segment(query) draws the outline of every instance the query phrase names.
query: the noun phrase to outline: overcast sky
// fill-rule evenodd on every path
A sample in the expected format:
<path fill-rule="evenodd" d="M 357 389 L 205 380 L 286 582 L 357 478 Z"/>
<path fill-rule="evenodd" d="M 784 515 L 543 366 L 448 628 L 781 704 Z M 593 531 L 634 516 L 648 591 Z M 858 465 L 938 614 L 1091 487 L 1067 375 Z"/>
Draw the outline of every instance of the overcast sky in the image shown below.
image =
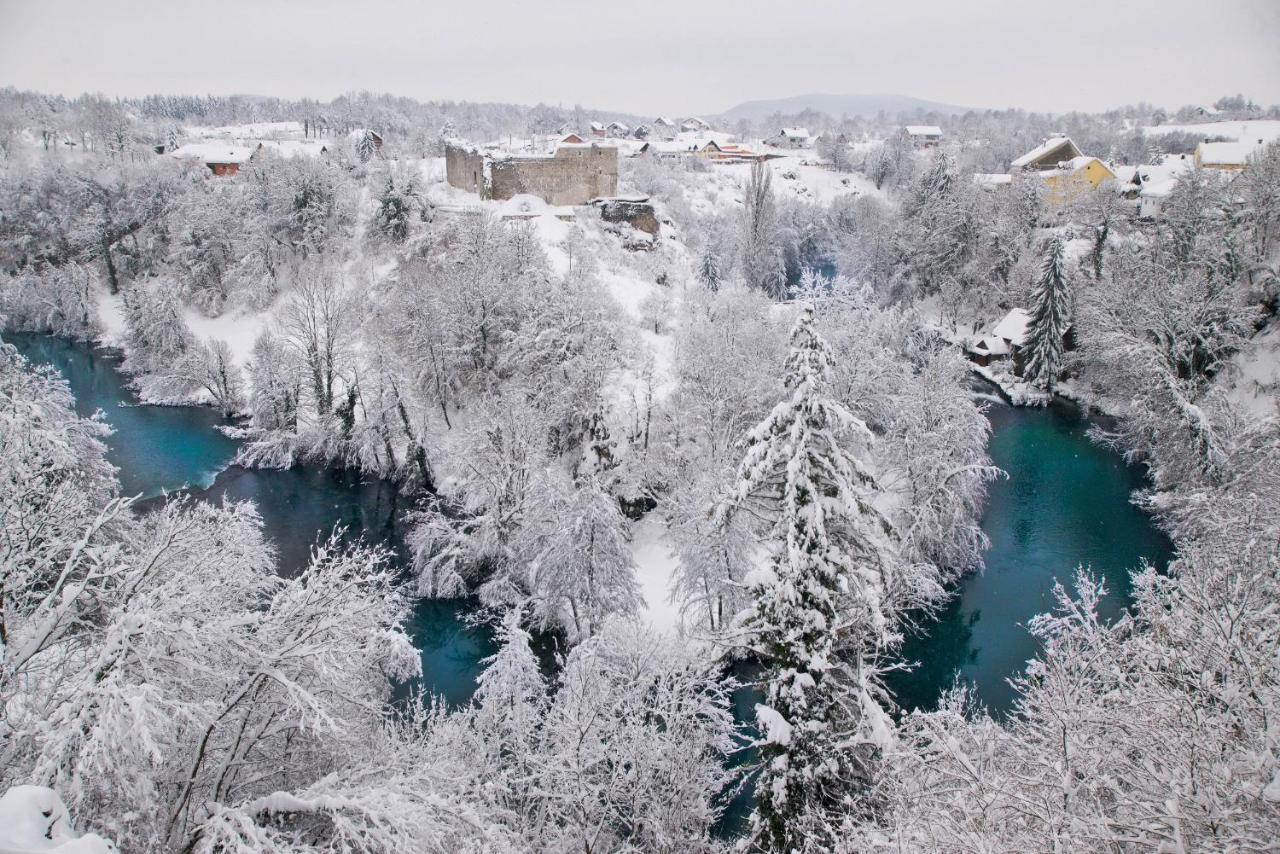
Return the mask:
<path fill-rule="evenodd" d="M 900 94 L 967 106 L 1059 111 L 1094 110 L 1144 100 L 1166 107 L 1212 101 L 1222 94 L 1241 92 L 1264 104 L 1280 103 L 1280 0 L 1072 0 L 1066 3 L 992 0 L 733 0 L 727 3 L 654 0 L 388 0 L 231 0 L 143 2 L 139 0 L 0 0 L 0 84 L 67 94 L 246 93 L 327 99 L 344 92 L 365 89 L 430 99 L 572 104 L 646 114 L 717 113 L 745 100 L 813 93 Z"/>

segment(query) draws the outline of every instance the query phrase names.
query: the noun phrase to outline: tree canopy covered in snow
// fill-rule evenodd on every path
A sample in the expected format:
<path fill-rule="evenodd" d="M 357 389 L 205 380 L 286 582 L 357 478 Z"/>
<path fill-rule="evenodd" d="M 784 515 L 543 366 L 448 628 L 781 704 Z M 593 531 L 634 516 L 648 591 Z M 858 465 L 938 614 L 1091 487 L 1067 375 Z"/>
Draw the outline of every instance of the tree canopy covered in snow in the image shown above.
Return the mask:
<path fill-rule="evenodd" d="M 113 345 L 140 403 L 216 406 L 240 439 L 239 466 L 333 465 L 395 482 L 405 554 L 323 538 L 300 573 L 284 578 L 255 506 L 172 495 L 145 502 L 121 495 L 103 417 L 78 418 L 66 382 L 0 344 L 0 850 L 342 851 L 1264 851 L 1280 834 L 1280 765 L 1277 760 L 1280 453 L 1275 345 L 1280 319 L 1280 143 L 1258 146 L 1239 173 L 1194 168 L 1190 134 L 1162 133 L 1152 107 L 1053 118 L 1009 110 L 940 118 L 947 141 L 920 149 L 887 118 L 795 121 L 823 134 L 818 149 L 747 164 L 696 158 L 622 157 L 622 191 L 648 197 L 656 235 L 582 209 L 476 198 L 441 180 L 443 140 L 525 135 L 528 148 L 624 115 L 350 95 L 328 103 L 232 98 L 69 99 L 0 91 L 0 318 L 3 328 Z M 1150 472 L 1134 499 L 1174 540 L 1171 565 L 1133 567 L 1133 606 L 1114 621 L 1099 616 L 1103 584 L 1083 567 L 1030 625 L 1042 652 L 1014 677 L 1016 708 L 996 717 L 957 684 L 934 709 L 900 708 L 883 676 L 906 666 L 901 646 L 983 562 L 991 426 L 969 380 L 978 369 L 1023 403 L 1070 396 L 1107 413 L 1092 435 Z M 395 690 L 421 668 L 405 626 L 415 597 L 474 597 L 474 618 L 496 633 L 473 698 L 457 707 Z M 1057 130 L 1133 177 L 1064 195 L 1043 175 L 979 182 Z M 223 122 L 274 123 L 234 176 L 155 152 Z M 716 835 L 728 800 L 754 785 L 754 812 L 745 841 Z M 735 723 L 734 664 L 760 664 L 762 700 Z M 1134 210 L 1151 160 L 1177 176 L 1152 217 Z M 1030 318 L 1025 333 L 999 334 L 1008 316 Z"/>

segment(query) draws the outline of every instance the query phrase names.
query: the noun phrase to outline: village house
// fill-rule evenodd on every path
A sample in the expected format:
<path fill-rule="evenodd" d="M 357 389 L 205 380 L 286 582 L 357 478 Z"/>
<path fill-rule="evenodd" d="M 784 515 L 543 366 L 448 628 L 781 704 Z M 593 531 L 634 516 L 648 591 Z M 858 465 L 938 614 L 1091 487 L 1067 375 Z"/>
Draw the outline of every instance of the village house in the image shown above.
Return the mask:
<path fill-rule="evenodd" d="M 631 129 L 627 124 L 619 121 L 612 121 L 606 127 L 606 132 L 607 136 L 615 138 L 624 138 L 630 135 Z"/>
<path fill-rule="evenodd" d="M 1082 156 L 1083 152 L 1066 135 L 1056 135 L 1049 138 L 1036 147 L 1011 162 L 1011 173 L 1055 169 L 1060 162 L 1069 161 Z"/>
<path fill-rule="evenodd" d="M 676 123 L 670 118 L 659 116 L 653 121 L 652 130 L 652 135 L 658 139 L 673 139 L 678 131 Z"/>
<path fill-rule="evenodd" d="M 569 133 L 563 137 L 560 141 L 561 144 L 567 144 L 578 145 L 585 144 L 587 141 L 576 133 Z"/>
<path fill-rule="evenodd" d="M 935 147 L 941 142 L 943 135 L 942 129 L 938 126 L 907 125 L 904 130 L 907 136 L 914 146 L 922 148 Z"/>
<path fill-rule="evenodd" d="M 1256 143 L 1247 141 L 1231 142 L 1201 142 L 1197 147 L 1194 156 L 1196 167 L 1231 172 L 1243 171 L 1247 166 L 1249 157 L 1261 148 L 1264 140 L 1258 139 Z"/>
<path fill-rule="evenodd" d="M 554 206 L 583 205 L 596 198 L 616 196 L 618 180 L 618 148 L 612 145 L 585 144 L 560 144 L 552 156 L 531 156 L 495 155 L 459 145 L 446 145 L 446 181 L 451 186 L 475 193 L 482 199 L 507 200 L 519 195 L 533 195 Z"/>
<path fill-rule="evenodd" d="M 657 139 L 646 142 L 640 149 L 639 154 L 643 156 L 647 156 L 662 160 L 673 161 L 694 156 L 697 151 L 697 145 L 691 143 Z"/>
<path fill-rule="evenodd" d="M 589 132 L 592 137 L 602 138 L 607 136 L 607 131 L 606 127 L 603 123 L 596 121 L 592 121 L 589 126 Z"/>
<path fill-rule="evenodd" d="M 683 121 L 679 128 L 681 132 L 696 133 L 710 130 L 710 124 L 698 117 L 690 117 Z"/>
<path fill-rule="evenodd" d="M 1164 202 L 1177 184 L 1181 176 L 1194 167 L 1193 157 L 1185 154 L 1163 155 L 1158 164 L 1144 164 L 1129 168 L 1117 167 L 1118 180 L 1123 180 L 1121 192 L 1124 197 L 1135 202 L 1138 217 L 1144 219 L 1153 219 L 1159 216 Z"/>
<path fill-rule="evenodd" d="M 692 140 L 653 140 L 645 143 L 639 150 L 638 154 L 651 156 L 664 160 L 678 160 L 686 158 L 697 158 L 709 160 L 720 159 L 725 150 L 714 140 L 694 139 Z"/>
<path fill-rule="evenodd" d="M 1082 156 L 1059 164 L 1058 169 L 1042 171 L 1039 175 L 1045 184 L 1047 201 L 1058 204 L 1065 203 L 1085 193 L 1094 191 L 1104 183 L 1110 181 L 1115 181 L 1116 176 L 1109 166 L 1096 157 Z"/>
<path fill-rule="evenodd" d="M 1034 177 L 1044 182 L 1049 203 L 1061 204 L 1085 193 L 1093 191 L 1107 181 L 1115 181 L 1116 175 L 1109 166 L 1096 157 L 1084 155 L 1068 136 L 1055 136 L 1011 162 L 1011 175 Z"/>
<path fill-rule="evenodd" d="M 766 143 L 778 148 L 796 149 L 807 148 L 811 143 L 811 138 L 809 132 L 806 128 L 792 127 L 783 127 L 775 135 L 765 140 Z"/>
<path fill-rule="evenodd" d="M 975 173 L 973 176 L 974 183 L 979 187 L 985 190 L 996 190 L 1005 189 L 1011 186 L 1013 176 L 1007 173 Z"/>
<path fill-rule="evenodd" d="M 216 176 L 232 176 L 237 174 L 242 166 L 256 158 L 262 150 L 262 143 L 235 145 L 218 142 L 201 142 L 182 145 L 172 151 L 170 155 L 180 160 L 202 162 Z"/>
<path fill-rule="evenodd" d="M 782 155 L 755 152 L 741 145 L 732 143 L 717 144 L 718 151 L 710 154 L 709 158 L 715 163 L 724 164 L 749 163 L 759 161 L 765 161 L 782 157 Z"/>
<path fill-rule="evenodd" d="M 1024 369 L 1026 353 L 1025 348 L 1031 317 L 1025 309 L 1014 307 L 991 330 L 988 334 L 965 346 L 966 356 L 977 365 L 987 367 L 996 362 L 1012 358 L 1014 375 L 1021 377 Z M 1063 346 L 1066 351 L 1074 350 L 1076 346 L 1074 327 L 1069 327 L 1063 336 Z"/>
<path fill-rule="evenodd" d="M 966 347 L 968 358 L 979 366 L 988 367 L 992 362 L 1007 359 L 1023 346 L 1030 318 L 1026 311 L 1020 308 L 1014 308 L 986 335 Z"/>

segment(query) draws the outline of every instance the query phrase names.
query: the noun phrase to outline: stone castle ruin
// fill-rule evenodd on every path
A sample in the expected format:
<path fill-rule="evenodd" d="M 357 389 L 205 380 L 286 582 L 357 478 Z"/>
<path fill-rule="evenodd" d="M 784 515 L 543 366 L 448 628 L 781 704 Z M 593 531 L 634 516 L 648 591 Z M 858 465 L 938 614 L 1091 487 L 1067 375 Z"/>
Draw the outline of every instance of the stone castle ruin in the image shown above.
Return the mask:
<path fill-rule="evenodd" d="M 505 200 L 524 193 L 539 197 L 551 205 L 585 205 L 593 199 L 616 196 L 618 179 L 618 151 L 617 147 L 594 144 L 561 144 L 552 156 L 535 157 L 515 156 L 496 156 L 450 143 L 446 148 L 446 180 L 449 185 L 478 194 L 482 199 Z"/>

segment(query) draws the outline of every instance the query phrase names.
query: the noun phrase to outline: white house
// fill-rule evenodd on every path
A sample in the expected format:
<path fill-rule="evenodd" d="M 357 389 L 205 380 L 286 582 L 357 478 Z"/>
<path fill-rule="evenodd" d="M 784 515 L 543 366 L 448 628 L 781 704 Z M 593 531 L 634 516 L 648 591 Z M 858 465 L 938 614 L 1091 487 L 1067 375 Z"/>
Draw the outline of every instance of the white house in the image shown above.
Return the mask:
<path fill-rule="evenodd" d="M 689 117 L 681 124 L 680 129 L 683 132 L 702 132 L 710 129 L 710 124 L 698 117 Z"/>
<path fill-rule="evenodd" d="M 1130 183 L 1125 185 L 1127 195 L 1136 196 L 1138 217 L 1152 220 L 1160 215 L 1162 206 L 1182 175 L 1194 167 L 1193 157 L 1183 155 L 1164 155 L 1158 164 L 1145 164 L 1135 167 Z M 1137 188 L 1135 194 L 1128 188 Z"/>
<path fill-rule="evenodd" d="M 630 134 L 631 130 L 627 124 L 619 121 L 614 121 L 607 124 L 606 131 L 609 136 L 619 138 L 625 138 Z"/>
<path fill-rule="evenodd" d="M 981 188 L 987 190 L 1001 189 L 1009 187 L 1012 183 L 1012 175 L 1005 173 L 976 173 L 973 175 L 974 183 Z"/>
<path fill-rule="evenodd" d="M 907 125 L 904 130 L 912 143 L 918 147 L 928 147 L 935 146 L 942 140 L 943 134 L 942 130 L 939 126 Z"/>
<path fill-rule="evenodd" d="M 653 137 L 660 139 L 670 139 L 674 137 L 678 131 L 677 125 L 671 118 L 660 116 L 653 121 L 652 130 Z"/>
<path fill-rule="evenodd" d="M 783 128 L 774 136 L 765 141 L 769 144 L 781 148 L 799 149 L 808 147 L 811 143 L 811 138 L 809 132 L 806 128 L 790 127 Z"/>

